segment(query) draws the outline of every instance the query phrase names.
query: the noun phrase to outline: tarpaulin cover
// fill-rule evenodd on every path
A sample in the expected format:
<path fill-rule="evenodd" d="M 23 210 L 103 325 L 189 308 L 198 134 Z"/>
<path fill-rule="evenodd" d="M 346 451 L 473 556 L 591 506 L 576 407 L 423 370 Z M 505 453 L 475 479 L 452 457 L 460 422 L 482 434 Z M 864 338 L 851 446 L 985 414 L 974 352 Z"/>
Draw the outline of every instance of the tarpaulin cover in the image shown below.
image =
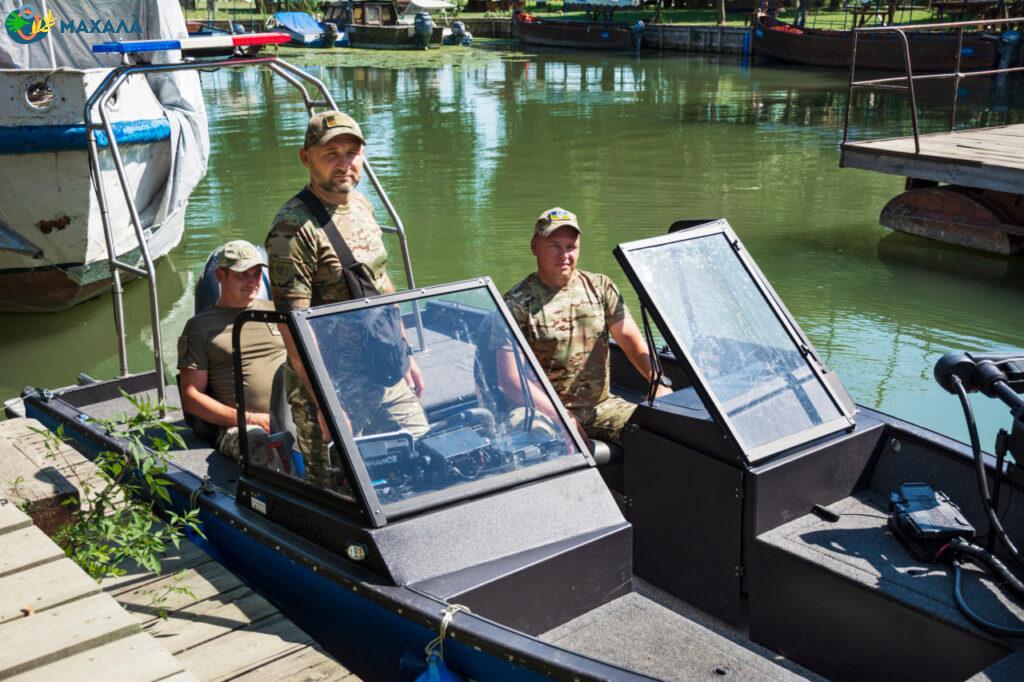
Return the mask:
<path fill-rule="evenodd" d="M 18 44 L 4 31 L 0 40 L 0 69 L 42 69 L 114 67 L 120 63 L 115 54 L 94 54 L 90 47 L 98 42 L 187 37 L 187 30 L 178 0 L 48 0 L 45 7 L 57 20 L 46 38 L 27 44 Z M 195 186 L 205 175 L 209 150 L 207 119 L 197 71 L 185 71 L 148 75 L 148 82 L 165 113 L 170 131 L 171 165 L 165 191 L 148 206 L 139 206 L 140 212 L 157 222 L 184 205 Z M 4 18 L 23 5 L 43 16 L 42 2 L 23 3 L 18 0 L 0 0 L 0 15 Z M 139 55 L 150 63 L 166 63 L 180 61 L 179 50 Z"/>

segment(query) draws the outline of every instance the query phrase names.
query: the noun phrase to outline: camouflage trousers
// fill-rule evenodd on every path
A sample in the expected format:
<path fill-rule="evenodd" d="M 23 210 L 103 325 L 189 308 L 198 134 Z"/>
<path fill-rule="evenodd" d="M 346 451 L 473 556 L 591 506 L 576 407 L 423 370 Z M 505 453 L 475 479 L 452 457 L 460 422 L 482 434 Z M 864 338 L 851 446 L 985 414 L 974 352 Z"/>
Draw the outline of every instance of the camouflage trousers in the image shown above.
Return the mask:
<path fill-rule="evenodd" d="M 352 426 L 354 436 L 375 434 L 404 429 L 417 438 L 429 431 L 429 423 L 419 400 L 403 378 L 390 387 L 375 386 L 360 378 L 354 377 L 347 381 L 342 380 L 340 388 L 348 399 L 341 401 Z M 329 457 L 327 443 L 331 436 L 325 438 L 320 429 L 316 410 L 305 387 L 289 365 L 285 372 L 285 385 L 295 425 L 298 448 L 304 457 L 307 480 L 322 487 L 335 488 L 328 473 Z"/>
<path fill-rule="evenodd" d="M 578 408 L 570 411 L 584 428 L 587 437 L 598 440 L 620 444 L 622 432 L 638 405 L 615 396 L 610 396 L 593 406 Z"/>
<path fill-rule="evenodd" d="M 257 426 L 248 426 L 246 430 L 247 440 L 247 447 L 249 454 L 249 464 L 266 465 L 268 458 L 269 435 L 261 428 Z M 238 427 L 221 428 L 217 441 L 217 449 L 237 462 L 241 463 L 241 455 L 239 441 L 239 431 Z"/>

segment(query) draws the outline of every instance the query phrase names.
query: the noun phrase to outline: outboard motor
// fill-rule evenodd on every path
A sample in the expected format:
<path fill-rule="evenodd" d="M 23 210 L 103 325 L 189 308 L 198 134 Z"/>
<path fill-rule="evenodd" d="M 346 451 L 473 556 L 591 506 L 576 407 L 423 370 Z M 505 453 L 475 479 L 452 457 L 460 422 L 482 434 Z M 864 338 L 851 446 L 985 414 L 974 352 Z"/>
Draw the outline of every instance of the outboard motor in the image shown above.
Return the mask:
<path fill-rule="evenodd" d="M 427 50 L 434 30 L 434 23 L 431 16 L 428 12 L 420 12 L 415 15 L 414 22 L 414 29 L 415 41 L 417 48 Z"/>
<path fill-rule="evenodd" d="M 329 49 L 334 47 L 338 37 L 338 29 L 336 24 L 332 22 L 324 22 L 324 31 L 322 35 L 322 39 L 323 47 Z"/>
<path fill-rule="evenodd" d="M 454 21 L 451 25 L 451 34 L 447 44 L 455 45 L 468 46 L 472 43 L 472 35 L 466 28 L 465 24 L 460 21 Z"/>
<path fill-rule="evenodd" d="M 633 48 L 636 53 L 640 51 L 642 39 L 645 28 L 645 24 L 642 20 L 638 20 L 630 29 Z"/>

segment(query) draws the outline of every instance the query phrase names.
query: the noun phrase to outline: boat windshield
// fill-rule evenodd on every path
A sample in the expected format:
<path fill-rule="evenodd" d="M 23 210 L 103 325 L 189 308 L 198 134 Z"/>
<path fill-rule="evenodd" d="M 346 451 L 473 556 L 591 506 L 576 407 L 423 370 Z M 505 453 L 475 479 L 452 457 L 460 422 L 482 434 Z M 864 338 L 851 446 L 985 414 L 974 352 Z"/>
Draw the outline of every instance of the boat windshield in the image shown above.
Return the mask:
<path fill-rule="evenodd" d="M 344 453 L 368 500 L 377 499 L 387 515 L 427 507 L 588 463 L 582 444 L 567 426 L 567 416 L 520 337 L 488 279 L 469 284 L 453 285 L 323 308 L 309 313 L 308 321 L 322 365 L 321 385 L 333 389 L 331 416 L 344 441 Z"/>
<path fill-rule="evenodd" d="M 743 247 L 724 221 L 707 226 L 619 247 L 619 256 L 677 356 L 683 358 L 702 387 L 709 410 L 723 421 L 750 462 L 846 427 L 851 423 L 818 367 L 808 345 L 751 260 L 741 253 Z"/>

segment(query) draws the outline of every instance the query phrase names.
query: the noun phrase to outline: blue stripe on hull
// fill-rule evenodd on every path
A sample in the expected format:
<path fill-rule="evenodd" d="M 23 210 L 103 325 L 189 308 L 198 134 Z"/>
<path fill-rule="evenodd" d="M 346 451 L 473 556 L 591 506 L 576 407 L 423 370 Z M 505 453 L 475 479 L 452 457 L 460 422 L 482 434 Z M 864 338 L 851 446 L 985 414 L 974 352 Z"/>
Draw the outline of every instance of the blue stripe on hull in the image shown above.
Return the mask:
<path fill-rule="evenodd" d="M 69 150 L 87 150 L 87 139 L 84 125 L 58 125 L 54 126 L 0 126 L 0 155 L 19 154 Z M 115 122 L 111 125 L 118 145 L 150 143 L 170 139 L 170 127 L 166 118 Z M 102 131 L 97 131 L 97 142 L 100 147 L 106 147 L 108 143 L 107 134 Z"/>

